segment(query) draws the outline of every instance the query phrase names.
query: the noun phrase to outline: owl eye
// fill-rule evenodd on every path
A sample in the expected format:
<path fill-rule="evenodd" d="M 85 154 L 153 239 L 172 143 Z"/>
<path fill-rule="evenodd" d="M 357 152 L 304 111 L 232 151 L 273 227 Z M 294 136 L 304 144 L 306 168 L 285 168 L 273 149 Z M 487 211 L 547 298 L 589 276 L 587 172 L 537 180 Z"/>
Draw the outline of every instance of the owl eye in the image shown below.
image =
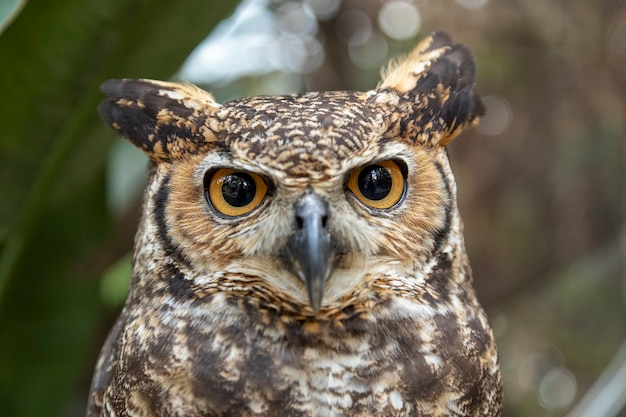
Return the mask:
<path fill-rule="evenodd" d="M 404 195 L 405 191 L 405 176 L 402 169 L 397 162 L 391 160 L 387 160 L 364 166 L 353 171 L 350 176 L 347 183 L 348 188 L 361 202 L 370 207 L 378 209 L 389 209 L 396 205 Z"/>
<path fill-rule="evenodd" d="M 210 205 L 218 214 L 229 217 L 235 217 L 244 215 L 250 212 L 257 207 L 263 200 L 267 192 L 267 185 L 261 176 L 257 174 L 228 168 L 220 168 L 216 170 L 208 172 L 205 178 L 205 197 Z"/>

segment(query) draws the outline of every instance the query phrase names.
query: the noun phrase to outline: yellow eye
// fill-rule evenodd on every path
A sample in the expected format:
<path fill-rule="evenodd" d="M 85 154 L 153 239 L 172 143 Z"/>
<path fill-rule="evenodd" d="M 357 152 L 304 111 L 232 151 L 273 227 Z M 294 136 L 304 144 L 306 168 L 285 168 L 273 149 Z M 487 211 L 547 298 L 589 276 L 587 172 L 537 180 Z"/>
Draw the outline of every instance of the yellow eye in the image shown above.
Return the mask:
<path fill-rule="evenodd" d="M 235 217 L 245 215 L 260 205 L 267 193 L 267 186 L 262 177 L 254 173 L 225 168 L 220 168 L 205 175 L 205 197 L 213 209 L 219 214 L 229 217 Z"/>
<path fill-rule="evenodd" d="M 396 161 L 387 160 L 361 167 L 353 171 L 350 176 L 347 183 L 348 188 L 361 202 L 370 207 L 377 209 L 389 209 L 396 205 L 403 198 L 405 191 L 405 178 L 402 170 Z"/>

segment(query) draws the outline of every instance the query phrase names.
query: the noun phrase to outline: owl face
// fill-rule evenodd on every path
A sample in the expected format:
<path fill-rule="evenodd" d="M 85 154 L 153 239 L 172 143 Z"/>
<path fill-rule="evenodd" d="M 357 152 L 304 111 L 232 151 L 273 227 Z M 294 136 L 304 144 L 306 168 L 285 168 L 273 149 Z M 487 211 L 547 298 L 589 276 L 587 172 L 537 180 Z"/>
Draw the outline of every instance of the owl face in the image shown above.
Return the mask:
<path fill-rule="evenodd" d="M 241 264 L 264 271 L 270 285 L 280 285 L 300 303 L 308 297 L 313 309 L 320 309 L 322 298 L 330 302 L 353 290 L 345 281 L 348 276 L 353 282 L 362 284 L 364 276 L 354 276 L 354 271 L 367 271 L 380 265 L 414 269 L 417 262 L 433 249 L 436 237 L 445 226 L 451 198 L 437 154 L 442 150 L 417 147 L 408 141 L 392 141 L 386 135 L 388 118 L 365 94 L 361 97 L 339 93 L 320 93 L 282 98 L 286 106 L 278 109 L 267 107 L 229 133 L 213 146 L 197 155 L 171 162 L 165 170 L 171 176 L 169 204 L 166 213 L 173 244 L 183 248 L 194 269 L 205 274 L 232 269 Z M 231 107 L 232 119 L 241 121 L 251 107 L 262 108 L 264 99 L 239 101 Z M 361 108 L 346 115 L 341 110 L 356 105 Z M 337 284 L 334 274 L 344 277 Z"/>
<path fill-rule="evenodd" d="M 220 105 L 207 93 L 193 86 L 145 80 L 111 80 L 102 87 L 110 97 L 99 108 L 105 120 L 153 158 L 153 173 L 148 192 L 154 194 L 152 207 L 159 231 L 183 261 L 186 274 L 199 287 L 228 274 L 250 277 L 258 294 L 271 293 L 283 303 L 294 305 L 305 315 L 342 305 L 359 293 L 366 297 L 375 277 L 383 275 L 413 276 L 424 268 L 437 251 L 443 250 L 451 229 L 459 226 L 454 213 L 454 187 L 444 145 L 475 119 L 480 107 L 473 91 L 474 65 L 467 49 L 450 44 L 448 37 L 434 36 L 418 47 L 407 59 L 390 68 L 379 88 L 368 92 L 322 92 L 276 97 L 247 98 Z"/>

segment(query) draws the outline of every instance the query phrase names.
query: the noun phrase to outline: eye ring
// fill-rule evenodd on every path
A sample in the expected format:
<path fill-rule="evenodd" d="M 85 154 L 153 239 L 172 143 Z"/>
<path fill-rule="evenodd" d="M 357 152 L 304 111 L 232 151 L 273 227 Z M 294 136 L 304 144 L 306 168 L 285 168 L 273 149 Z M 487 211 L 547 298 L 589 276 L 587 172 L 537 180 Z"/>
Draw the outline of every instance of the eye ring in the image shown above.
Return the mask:
<path fill-rule="evenodd" d="M 210 206 L 217 214 L 227 217 L 239 217 L 249 213 L 259 206 L 267 194 L 268 188 L 264 179 L 256 173 L 228 168 L 220 168 L 206 173 L 204 181 L 204 192 L 205 198 Z"/>
<path fill-rule="evenodd" d="M 397 205 L 402 199 L 406 191 L 406 170 L 401 167 L 398 162 L 391 160 L 385 160 L 360 167 L 351 172 L 350 176 L 347 182 L 347 188 L 358 200 L 367 206 L 375 209 L 382 210 L 390 209 Z"/>

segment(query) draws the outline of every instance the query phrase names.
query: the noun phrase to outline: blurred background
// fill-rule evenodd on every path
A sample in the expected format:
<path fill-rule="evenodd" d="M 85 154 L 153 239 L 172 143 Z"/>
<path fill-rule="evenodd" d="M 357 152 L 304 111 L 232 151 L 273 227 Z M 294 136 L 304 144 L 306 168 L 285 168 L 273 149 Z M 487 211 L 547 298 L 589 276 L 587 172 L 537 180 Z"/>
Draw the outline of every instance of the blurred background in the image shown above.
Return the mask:
<path fill-rule="evenodd" d="M 414 44 L 434 30 L 443 30 L 474 51 L 479 65 L 478 87 L 488 110 L 479 127 L 462 135 L 449 146 L 477 290 L 494 326 L 500 350 L 505 386 L 506 416 L 575 417 L 626 416 L 626 149 L 624 145 L 626 102 L 626 5 L 623 0 L 252 0 L 241 1 L 89 0 L 3 0 L 0 4 L 0 378 L 0 414 L 4 416 L 83 416 L 91 375 L 99 349 L 124 300 L 130 271 L 130 254 L 148 160 L 106 128 L 96 115 L 100 83 L 111 77 L 138 77 L 192 81 L 213 92 L 219 102 L 250 95 L 341 89 L 367 90 L 376 86 L 380 66 L 410 50 Z"/>

